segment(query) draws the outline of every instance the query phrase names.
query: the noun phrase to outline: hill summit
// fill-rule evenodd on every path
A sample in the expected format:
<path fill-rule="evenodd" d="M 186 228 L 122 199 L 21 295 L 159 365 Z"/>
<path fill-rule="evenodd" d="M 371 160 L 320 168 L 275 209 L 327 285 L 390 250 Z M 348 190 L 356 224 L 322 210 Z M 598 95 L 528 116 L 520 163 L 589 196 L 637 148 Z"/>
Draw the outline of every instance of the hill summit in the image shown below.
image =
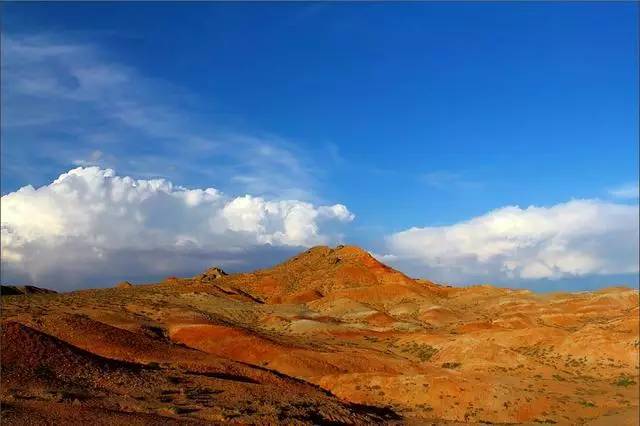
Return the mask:
<path fill-rule="evenodd" d="M 202 283 L 207 283 L 228 275 L 225 271 L 218 267 L 211 267 L 204 272 L 193 278 Z"/>
<path fill-rule="evenodd" d="M 301 253 L 274 267 L 232 277 L 231 282 L 239 287 L 248 287 L 252 294 L 257 294 L 269 303 L 293 303 L 306 302 L 336 293 L 357 293 L 359 289 L 369 289 L 373 287 L 380 289 L 387 289 L 398 294 L 403 294 L 408 289 L 417 289 L 421 287 L 418 283 L 402 273 L 378 261 L 368 252 L 356 246 L 340 245 L 335 248 L 324 246 L 316 246 Z M 369 294 L 375 297 L 375 292 L 369 292 Z"/>

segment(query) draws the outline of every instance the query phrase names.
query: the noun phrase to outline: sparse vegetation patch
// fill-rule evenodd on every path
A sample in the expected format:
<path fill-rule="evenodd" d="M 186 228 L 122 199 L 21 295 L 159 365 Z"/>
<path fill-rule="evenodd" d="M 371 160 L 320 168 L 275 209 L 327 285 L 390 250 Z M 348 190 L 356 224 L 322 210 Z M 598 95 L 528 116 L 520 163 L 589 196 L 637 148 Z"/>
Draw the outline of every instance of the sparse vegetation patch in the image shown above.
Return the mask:
<path fill-rule="evenodd" d="M 456 369 L 460 367 L 462 363 L 458 362 L 446 362 L 442 364 L 442 368 L 452 369 Z"/>
<path fill-rule="evenodd" d="M 621 375 L 615 382 L 616 387 L 617 386 L 626 387 L 637 384 L 636 383 L 636 382 L 632 377 L 625 375 Z"/>

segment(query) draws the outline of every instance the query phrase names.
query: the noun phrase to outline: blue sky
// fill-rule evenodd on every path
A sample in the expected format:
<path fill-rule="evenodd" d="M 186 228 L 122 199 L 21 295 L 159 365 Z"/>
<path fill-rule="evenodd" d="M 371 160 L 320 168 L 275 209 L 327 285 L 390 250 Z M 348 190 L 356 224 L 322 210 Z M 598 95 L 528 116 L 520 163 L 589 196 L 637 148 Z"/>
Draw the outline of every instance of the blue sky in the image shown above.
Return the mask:
<path fill-rule="evenodd" d="M 435 3 L 66 3 L 3 3 L 3 48 L 2 196 L 28 184 L 41 188 L 74 167 L 93 165 L 139 179 L 162 178 L 187 188 L 214 188 L 235 197 L 247 194 L 269 200 L 293 199 L 316 206 L 342 204 L 356 217 L 348 223 L 328 224 L 327 242 L 345 241 L 363 246 L 418 275 L 434 273 L 432 259 L 406 256 L 407 242 L 390 244 L 396 234 L 415 228 L 452 226 L 509 206 L 548 208 L 584 199 L 637 210 L 638 152 L 638 4 L 633 2 Z M 637 271 L 599 261 L 597 267 L 561 267 L 551 286 L 590 287 L 611 279 L 637 283 Z M 480 261 L 464 273 L 435 273 L 442 280 L 521 282 L 523 275 L 504 276 Z M 442 256 L 462 263 L 471 253 L 455 245 Z M 534 274 L 521 285 L 544 287 L 549 274 Z M 596 237 L 571 234 L 570 241 L 589 240 Z M 599 245 L 612 234 L 597 230 Z M 631 243 L 620 249 L 632 254 L 638 249 Z M 635 225 L 623 232 L 635 237 Z"/>

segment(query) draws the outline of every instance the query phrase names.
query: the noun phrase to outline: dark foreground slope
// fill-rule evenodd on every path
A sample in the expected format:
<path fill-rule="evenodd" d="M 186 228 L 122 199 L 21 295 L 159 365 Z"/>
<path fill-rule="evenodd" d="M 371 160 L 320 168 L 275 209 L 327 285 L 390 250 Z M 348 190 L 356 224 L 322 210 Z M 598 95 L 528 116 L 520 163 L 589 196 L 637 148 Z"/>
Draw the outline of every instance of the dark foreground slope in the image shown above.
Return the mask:
<path fill-rule="evenodd" d="M 122 358 L 137 359 L 141 357 L 162 360 L 162 364 L 155 362 L 131 362 L 106 357 L 70 344 L 58 338 L 17 322 L 7 321 L 2 323 L 2 424 L 160 424 L 190 422 L 278 423 L 285 420 L 300 423 L 339 423 L 368 424 L 396 419 L 396 415 L 390 410 L 343 402 L 312 385 L 263 369 L 240 364 L 167 343 L 157 342 L 145 336 L 137 339 L 128 332 L 78 316 L 58 319 L 69 324 L 80 323 L 80 327 L 91 325 L 94 331 L 87 346 L 100 353 L 110 353 L 116 347 Z M 151 353 L 140 354 L 136 345 L 150 339 Z M 96 339 L 106 345 L 102 350 L 95 344 Z"/>
<path fill-rule="evenodd" d="M 0 296 L 24 295 L 39 294 L 51 294 L 56 293 L 55 291 L 34 286 L 28 285 L 22 286 L 4 285 L 0 285 Z"/>

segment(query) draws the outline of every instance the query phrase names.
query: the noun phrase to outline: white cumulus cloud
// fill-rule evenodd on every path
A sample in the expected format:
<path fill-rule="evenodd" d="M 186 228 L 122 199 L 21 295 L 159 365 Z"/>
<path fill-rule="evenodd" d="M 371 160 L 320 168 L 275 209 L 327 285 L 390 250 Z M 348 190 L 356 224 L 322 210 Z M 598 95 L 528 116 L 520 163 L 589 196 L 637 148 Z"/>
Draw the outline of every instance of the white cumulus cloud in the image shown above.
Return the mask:
<path fill-rule="evenodd" d="M 249 195 L 230 197 L 213 188 L 189 189 L 177 186 L 164 179 L 142 180 L 116 175 L 113 170 L 96 167 L 79 167 L 61 175 L 51 183 L 36 189 L 29 185 L 1 197 L 1 227 L 3 281 L 22 279 L 56 288 L 65 288 L 90 284 L 83 280 L 103 281 L 109 278 L 133 276 L 146 277 L 204 267 L 219 257 L 231 263 L 255 256 L 262 246 L 289 248 L 333 242 L 340 237 L 328 231 L 336 223 L 351 221 L 354 217 L 344 205 L 320 206 L 297 200 L 270 200 Z"/>
<path fill-rule="evenodd" d="M 545 279 L 553 279 L 592 275 L 637 273 L 639 269 L 638 261 L 639 217 L 638 206 L 603 202 L 596 200 L 575 200 L 549 207 L 504 207 L 475 218 L 448 226 L 413 228 L 387 236 L 388 259 L 394 264 L 401 265 L 423 275 L 443 279 Z"/>

